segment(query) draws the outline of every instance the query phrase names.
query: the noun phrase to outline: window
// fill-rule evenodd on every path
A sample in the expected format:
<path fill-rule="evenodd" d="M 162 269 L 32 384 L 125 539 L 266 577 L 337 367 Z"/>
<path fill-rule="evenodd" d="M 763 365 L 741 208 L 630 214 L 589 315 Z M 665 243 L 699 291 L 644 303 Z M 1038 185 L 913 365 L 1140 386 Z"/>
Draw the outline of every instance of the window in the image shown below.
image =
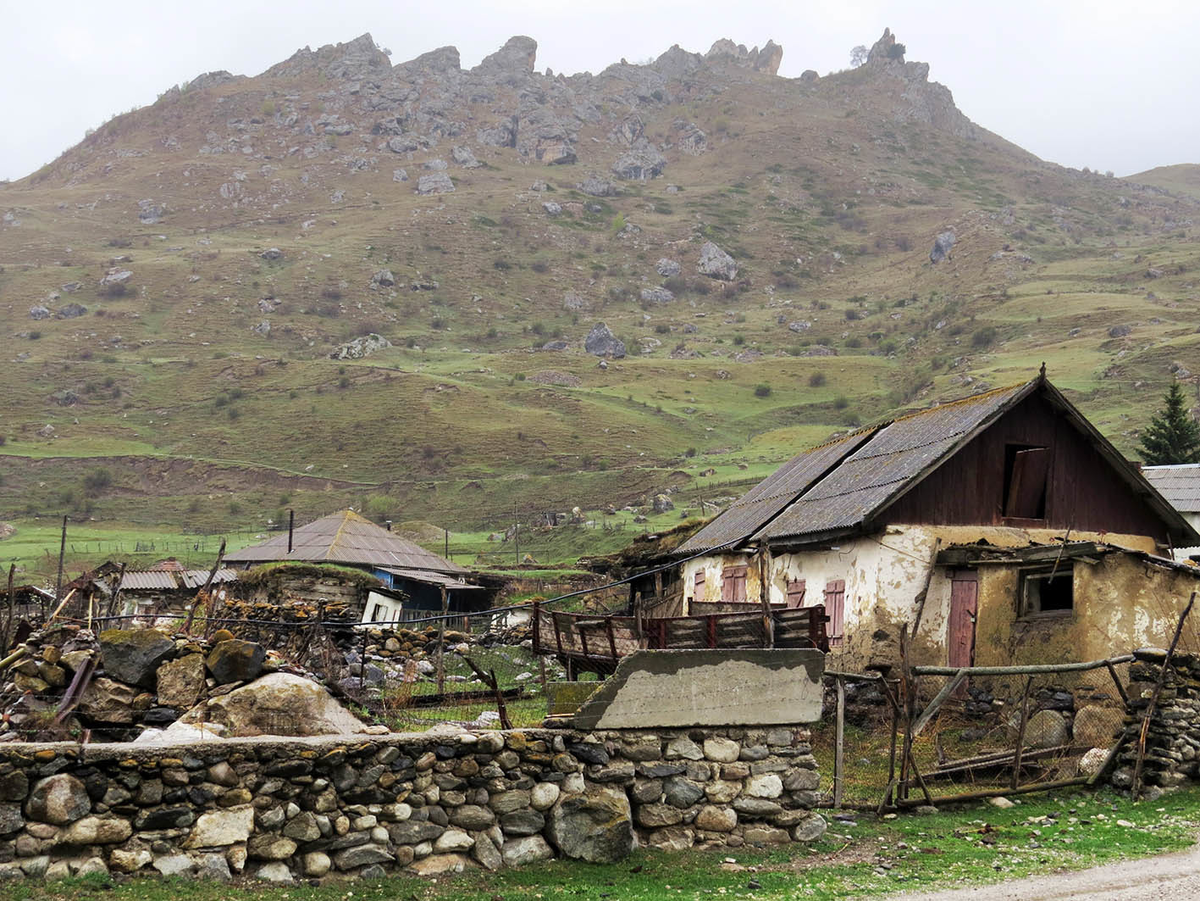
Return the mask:
<path fill-rule="evenodd" d="M 844 604 L 845 584 L 844 580 L 833 580 L 827 583 L 824 593 L 824 602 L 826 615 L 829 620 L 827 634 L 831 646 L 838 646 L 842 644 L 844 632 Z"/>
<path fill-rule="evenodd" d="M 1019 588 L 1020 614 L 1023 617 L 1070 614 L 1073 610 L 1073 568 L 1068 564 L 1055 570 L 1037 570 L 1025 571 L 1020 574 Z"/>
<path fill-rule="evenodd" d="M 786 591 L 786 606 L 790 609 L 794 609 L 803 607 L 806 593 L 806 581 L 802 579 L 798 580 L 788 580 Z"/>
<path fill-rule="evenodd" d="M 371 622 L 381 622 L 386 621 L 386 609 L 385 605 L 376 603 L 374 607 L 371 618 Z"/>
<path fill-rule="evenodd" d="M 747 566 L 743 565 L 725 566 L 722 573 L 722 601 L 728 603 L 743 603 L 747 602 L 746 583 Z"/>
<path fill-rule="evenodd" d="M 694 576 L 694 587 L 693 596 L 694 600 L 700 601 L 704 601 L 706 576 L 705 572 L 703 569 L 696 572 Z"/>
<path fill-rule="evenodd" d="M 1049 449 L 1045 447 L 1009 444 L 1005 448 L 1003 515 L 1008 518 L 1045 519 L 1047 486 L 1049 467 Z"/>

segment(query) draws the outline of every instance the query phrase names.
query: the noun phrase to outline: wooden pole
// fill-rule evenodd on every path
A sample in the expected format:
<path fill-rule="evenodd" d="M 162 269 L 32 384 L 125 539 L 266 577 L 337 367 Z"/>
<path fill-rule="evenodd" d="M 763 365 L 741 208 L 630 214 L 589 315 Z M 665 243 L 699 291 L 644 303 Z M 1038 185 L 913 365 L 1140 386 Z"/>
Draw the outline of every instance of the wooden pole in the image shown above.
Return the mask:
<path fill-rule="evenodd" d="M 838 810 L 841 806 L 844 786 L 844 735 L 845 713 L 845 684 L 841 678 L 836 678 L 836 694 L 837 698 L 836 709 L 835 765 L 834 770 L 833 793 L 833 808 Z"/>
<path fill-rule="evenodd" d="M 11 638 L 15 612 L 15 592 L 14 581 L 16 564 L 12 563 L 10 567 L 7 583 L 7 612 L 2 633 L 0 633 L 0 651 L 7 653 Z"/>
<path fill-rule="evenodd" d="M 894 703 L 890 688 L 881 674 L 880 680 L 891 703 L 891 723 L 889 753 L 889 766 L 888 783 L 879 809 L 892 806 L 892 796 L 896 773 L 896 761 L 899 720 L 899 707 Z"/>
<path fill-rule="evenodd" d="M 914 599 L 916 611 L 912 631 L 914 637 L 919 630 L 922 619 L 926 599 L 936 568 L 937 556 L 939 552 L 942 540 L 939 536 L 936 540 L 923 588 Z"/>
<path fill-rule="evenodd" d="M 66 539 L 68 516 L 64 514 L 62 524 L 60 550 L 58 561 L 56 586 L 55 593 L 55 603 L 61 601 L 63 578 Z"/>
<path fill-rule="evenodd" d="M 1019 724 L 1015 748 L 1013 768 L 1010 780 L 1010 787 L 1015 790 L 1018 786 L 1028 715 L 1028 701 L 1032 685 L 1032 676 L 1027 676 L 1024 687 L 1022 698 Z"/>
<path fill-rule="evenodd" d="M 442 586 L 440 590 L 442 603 L 442 617 L 439 621 L 438 646 L 436 665 L 437 691 L 440 696 L 444 692 L 445 678 L 444 660 L 445 626 L 448 604 L 446 588 Z"/>
<path fill-rule="evenodd" d="M 774 648 L 774 625 L 770 610 L 769 583 L 769 564 L 767 558 L 769 551 L 765 545 L 760 547 L 758 553 L 759 565 L 760 600 L 763 622 L 763 648 Z M 844 687 L 838 679 L 838 689 L 844 691 Z"/>
<path fill-rule="evenodd" d="M 1135 801 L 1139 799 L 1141 793 L 1144 762 L 1146 754 L 1146 747 L 1151 720 L 1163 688 L 1167 672 L 1180 637 L 1184 623 L 1192 608 L 1196 597 L 1196 591 L 1193 591 L 1186 606 L 1180 616 L 1171 642 L 1161 666 L 1159 676 L 1156 682 L 1146 709 L 1139 735 L 1137 754 L 1131 789 L 1132 796 Z"/>
<path fill-rule="evenodd" d="M 185 634 L 190 634 L 195 615 L 196 609 L 201 597 L 208 592 L 223 559 L 226 547 L 226 543 L 223 538 L 216 559 L 203 586 L 192 601 L 184 628 Z M 211 600 L 206 616 L 211 613 Z"/>
<path fill-rule="evenodd" d="M 899 784 L 897 793 L 898 799 L 905 799 L 908 795 L 908 773 L 911 754 L 912 736 L 911 732 L 914 708 L 914 681 L 909 658 L 909 642 L 908 623 L 902 624 L 900 637 L 902 664 L 902 683 L 904 687 L 903 701 L 905 710 L 903 719 L 904 727 Z"/>
<path fill-rule="evenodd" d="M 118 608 L 118 604 L 124 577 L 126 571 L 127 563 L 122 561 L 117 577 L 116 583 L 109 601 L 107 615 L 112 616 L 117 614 Z"/>

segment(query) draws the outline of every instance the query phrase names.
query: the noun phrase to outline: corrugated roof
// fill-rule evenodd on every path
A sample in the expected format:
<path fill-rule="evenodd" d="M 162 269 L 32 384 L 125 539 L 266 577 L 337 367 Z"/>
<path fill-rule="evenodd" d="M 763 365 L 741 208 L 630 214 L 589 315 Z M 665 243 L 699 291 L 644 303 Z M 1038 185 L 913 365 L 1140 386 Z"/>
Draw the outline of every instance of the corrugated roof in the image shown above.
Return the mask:
<path fill-rule="evenodd" d="M 208 578 L 210 570 L 147 570 L 143 571 L 126 571 L 121 582 L 121 591 L 197 589 L 203 587 Z M 213 584 L 237 581 L 237 570 L 222 568 L 214 575 Z"/>
<path fill-rule="evenodd" d="M 1176 465 L 1146 466 L 1142 468 L 1142 473 L 1158 492 L 1179 511 L 1190 513 L 1200 512 L 1200 464 L 1178 464 Z"/>
<path fill-rule="evenodd" d="M 676 553 L 682 555 L 698 553 L 718 547 L 748 536 L 767 523 L 844 458 L 869 439 L 876 432 L 875 428 L 858 431 L 799 454 L 786 463 L 707 524 L 677 549 Z"/>
<path fill-rule="evenodd" d="M 991 391 L 904 416 L 881 428 L 830 473 L 755 535 L 758 539 L 776 540 L 842 530 L 861 524 L 917 478 L 955 450 L 975 431 L 1029 391 L 1033 382 Z"/>
<path fill-rule="evenodd" d="M 429 584 L 445 587 L 449 590 L 479 590 L 483 587 L 439 573 L 431 572 L 427 570 L 417 570 L 389 567 L 381 567 L 382 571 L 389 573 L 399 578 Z"/>
<path fill-rule="evenodd" d="M 293 533 L 293 550 L 288 553 L 288 535 L 285 531 L 263 543 L 228 554 L 225 559 L 229 562 L 257 563 L 279 561 L 323 562 L 400 568 L 457 574 L 466 573 L 467 569 L 451 562 L 373 523 L 349 509 L 322 518 L 295 529 Z"/>

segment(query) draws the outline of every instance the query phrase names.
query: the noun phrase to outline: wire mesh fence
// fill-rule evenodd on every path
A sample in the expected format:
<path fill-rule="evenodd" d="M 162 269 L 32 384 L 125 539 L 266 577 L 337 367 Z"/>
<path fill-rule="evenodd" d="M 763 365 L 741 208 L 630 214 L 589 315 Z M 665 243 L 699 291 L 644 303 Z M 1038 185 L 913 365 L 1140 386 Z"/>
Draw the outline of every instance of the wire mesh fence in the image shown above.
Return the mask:
<path fill-rule="evenodd" d="M 955 669 L 917 667 L 915 679 L 886 679 L 877 674 L 829 674 L 825 717 L 813 729 L 814 752 L 823 775 L 821 793 L 826 806 L 880 808 L 1028 791 L 1093 780 L 1112 763 L 1127 720 L 1127 656 L 1086 664 Z"/>

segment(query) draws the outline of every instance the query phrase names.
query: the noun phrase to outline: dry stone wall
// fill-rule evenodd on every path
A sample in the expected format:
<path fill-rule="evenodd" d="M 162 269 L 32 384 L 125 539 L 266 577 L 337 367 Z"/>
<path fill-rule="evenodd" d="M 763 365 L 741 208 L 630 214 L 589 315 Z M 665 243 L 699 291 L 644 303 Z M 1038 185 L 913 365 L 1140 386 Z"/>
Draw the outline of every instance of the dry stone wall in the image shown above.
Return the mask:
<path fill-rule="evenodd" d="M 595 862 L 619 860 L 637 844 L 668 848 L 761 846 L 816 839 L 826 830 L 823 818 L 812 812 L 819 780 L 806 729 L 796 727 L 584 732 L 551 730 L 329 738 L 217 740 L 171 748 L 138 745 L 14 744 L 0 745 L 0 878 L 65 876 L 105 871 L 230 878 L 240 874 L 275 881 L 342 876 L 372 877 L 401 870 L 429 876 L 477 867 L 494 870 L 558 856 Z"/>
<path fill-rule="evenodd" d="M 1176 653 L 1166 668 L 1162 691 L 1150 719 L 1143 770 L 1145 784 L 1169 788 L 1200 777 L 1200 654 Z M 1132 785 L 1140 733 L 1154 685 L 1163 671 L 1167 652 L 1156 648 L 1142 648 L 1134 652 L 1135 660 L 1129 671 L 1130 711 L 1126 718 L 1122 752 L 1111 780 L 1119 787 L 1126 788 Z"/>

